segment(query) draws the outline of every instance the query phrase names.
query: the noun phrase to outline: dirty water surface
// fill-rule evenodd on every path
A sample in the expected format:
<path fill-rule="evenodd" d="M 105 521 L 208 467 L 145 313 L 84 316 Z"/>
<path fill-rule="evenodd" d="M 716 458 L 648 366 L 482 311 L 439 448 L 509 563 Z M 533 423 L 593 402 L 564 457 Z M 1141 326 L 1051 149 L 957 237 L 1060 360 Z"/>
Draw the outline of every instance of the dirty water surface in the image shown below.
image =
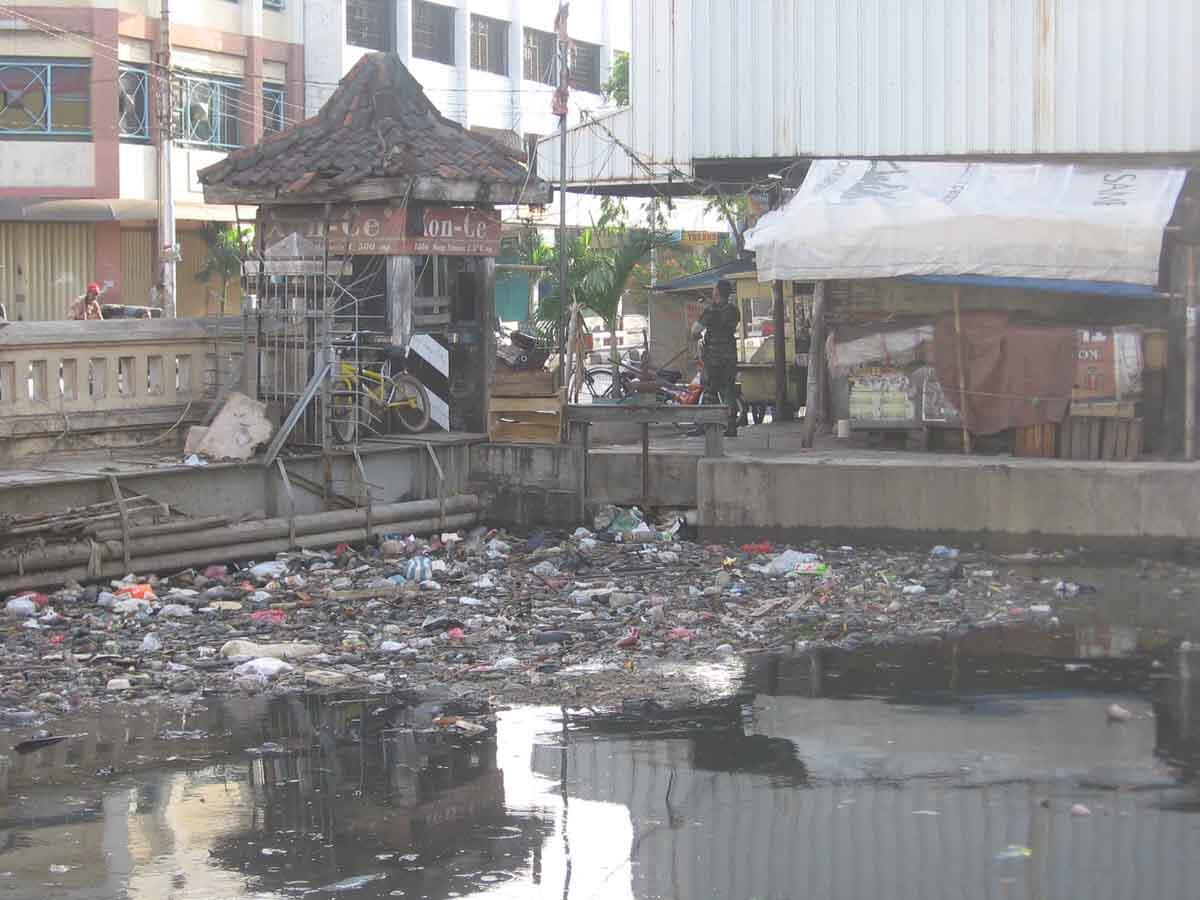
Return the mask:
<path fill-rule="evenodd" d="M 1191 597 L 1170 597 L 1143 573 L 1077 572 L 1074 581 L 1105 580 L 1104 599 L 1065 598 L 1053 621 L 865 650 L 826 647 L 783 655 L 757 654 L 711 675 L 739 690 L 728 703 L 668 712 L 651 701 L 627 703 L 616 715 L 538 706 L 502 709 L 493 717 L 394 695 L 341 693 L 197 699 L 185 707 L 148 701 L 63 717 L 54 731 L 83 736 L 20 754 L 15 748 L 31 730 L 0 733 L 0 894 L 0 898 L 239 900 L 254 898 L 543 898 L 673 900 L 696 898 L 1193 898 L 1200 884 L 1200 687 L 1193 680 L 1200 658 L 1185 642 L 1198 639 Z M 490 728 L 460 733 L 431 725 L 459 713 Z"/>

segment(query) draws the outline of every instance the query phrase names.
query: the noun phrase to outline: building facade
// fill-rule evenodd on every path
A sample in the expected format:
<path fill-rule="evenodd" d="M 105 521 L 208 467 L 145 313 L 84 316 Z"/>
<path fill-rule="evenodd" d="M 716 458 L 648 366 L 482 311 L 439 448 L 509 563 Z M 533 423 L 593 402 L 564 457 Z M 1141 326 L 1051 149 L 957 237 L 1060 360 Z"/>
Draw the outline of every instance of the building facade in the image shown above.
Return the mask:
<path fill-rule="evenodd" d="M 160 87 L 165 86 L 163 0 L 7 0 L 0 16 L 0 298 L 11 320 L 65 319 L 71 301 L 93 280 L 102 286 L 104 303 L 149 305 L 157 277 L 158 154 Z M 300 117 L 305 91 L 301 0 L 178 0 L 170 5 L 172 124 L 171 166 L 178 224 L 177 310 L 181 317 L 215 312 L 216 286 L 196 279 L 206 254 L 200 228 L 205 221 L 234 221 L 233 208 L 205 206 L 195 172 L 221 158 L 231 148 L 255 142 L 264 134 Z"/>
<path fill-rule="evenodd" d="M 555 22 L 560 0 L 307 0 L 305 31 L 307 86 L 305 102 L 309 115 L 314 114 L 333 91 L 338 81 L 366 52 L 395 51 L 443 114 L 468 128 L 485 128 L 514 132 L 517 136 L 551 134 L 558 126 L 550 105 L 557 81 Z M 572 119 L 578 120 L 579 110 L 602 106 L 601 85 L 610 77 L 614 55 L 631 47 L 632 4 L 627 0 L 592 0 L 570 4 Z"/>

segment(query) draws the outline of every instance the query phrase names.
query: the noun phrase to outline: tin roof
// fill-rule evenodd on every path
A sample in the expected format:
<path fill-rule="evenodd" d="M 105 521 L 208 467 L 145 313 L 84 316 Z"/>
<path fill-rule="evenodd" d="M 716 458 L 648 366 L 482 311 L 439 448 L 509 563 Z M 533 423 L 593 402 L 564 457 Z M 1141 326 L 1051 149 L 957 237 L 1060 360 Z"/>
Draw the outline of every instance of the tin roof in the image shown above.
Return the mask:
<path fill-rule="evenodd" d="M 399 198 L 456 203 L 546 203 L 549 199 L 549 186 L 532 175 L 505 147 L 442 116 L 396 54 L 378 53 L 365 55 L 347 74 L 317 115 L 261 140 L 256 146 L 239 149 L 199 173 L 207 203 L 305 203 L 324 200 L 359 201 Z"/>

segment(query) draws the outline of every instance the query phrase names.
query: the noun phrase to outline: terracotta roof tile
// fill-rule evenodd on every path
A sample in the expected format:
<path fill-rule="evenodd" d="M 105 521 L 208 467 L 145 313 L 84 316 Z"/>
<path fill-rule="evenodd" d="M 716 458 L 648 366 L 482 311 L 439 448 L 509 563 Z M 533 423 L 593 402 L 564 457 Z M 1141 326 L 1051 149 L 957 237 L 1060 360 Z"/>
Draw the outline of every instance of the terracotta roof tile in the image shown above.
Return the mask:
<path fill-rule="evenodd" d="M 315 197 L 327 187 L 345 188 L 369 178 L 398 178 L 427 176 L 520 187 L 530 181 L 526 168 L 490 139 L 467 130 L 440 114 L 396 55 L 379 53 L 363 56 L 316 115 L 264 139 L 255 146 L 236 150 L 222 161 L 199 172 L 201 184 L 235 191 L 272 192 L 281 199 L 300 200 L 295 196 L 311 189 Z"/>

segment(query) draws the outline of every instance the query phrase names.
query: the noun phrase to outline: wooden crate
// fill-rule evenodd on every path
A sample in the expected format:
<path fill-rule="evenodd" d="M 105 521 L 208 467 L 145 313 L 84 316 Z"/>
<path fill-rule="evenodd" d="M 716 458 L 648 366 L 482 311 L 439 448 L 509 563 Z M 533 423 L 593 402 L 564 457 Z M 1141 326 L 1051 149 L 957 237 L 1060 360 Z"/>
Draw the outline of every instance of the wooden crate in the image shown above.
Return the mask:
<path fill-rule="evenodd" d="M 1088 460 L 1137 460 L 1141 454 L 1142 446 L 1143 419 L 1139 418 L 1104 418 L 1092 416 L 1070 416 L 1063 427 L 1059 456 L 1065 459 Z"/>
<path fill-rule="evenodd" d="M 1059 427 L 1056 423 L 1049 423 L 1015 428 L 1014 455 L 1020 457 L 1053 458 L 1057 456 Z"/>
<path fill-rule="evenodd" d="M 548 371 L 510 371 L 497 366 L 491 388 L 492 397 L 552 397 L 556 395 L 555 373 Z"/>
<path fill-rule="evenodd" d="M 560 390 L 552 397 L 494 397 L 489 401 L 488 416 L 488 431 L 489 439 L 496 442 L 523 443 L 561 443 L 565 405 L 565 392 Z"/>

